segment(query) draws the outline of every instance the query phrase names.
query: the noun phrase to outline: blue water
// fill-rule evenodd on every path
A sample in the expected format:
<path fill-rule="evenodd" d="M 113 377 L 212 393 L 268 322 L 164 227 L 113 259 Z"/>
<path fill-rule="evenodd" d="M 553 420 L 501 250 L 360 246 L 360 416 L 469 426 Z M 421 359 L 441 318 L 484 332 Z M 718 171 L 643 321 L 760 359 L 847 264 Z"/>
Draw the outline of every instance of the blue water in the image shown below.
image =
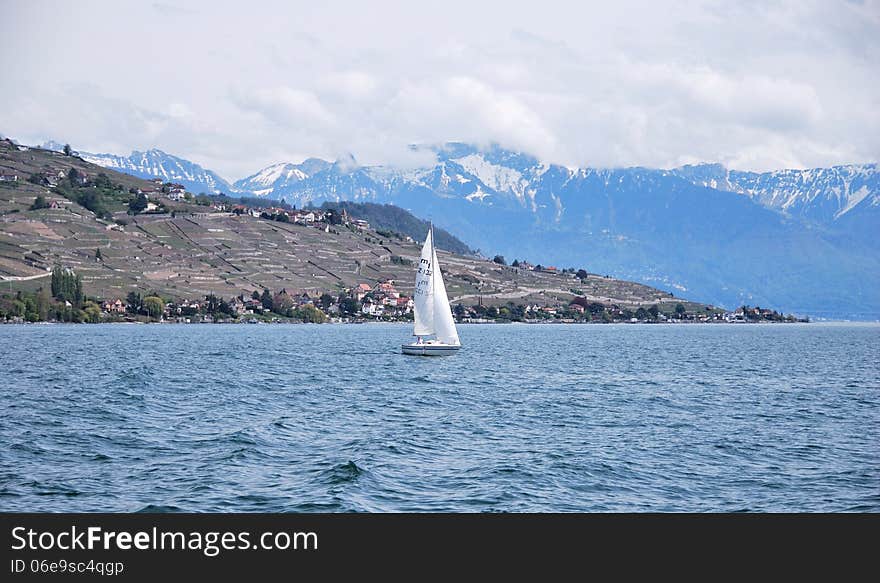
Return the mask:
<path fill-rule="evenodd" d="M 109 325 L 0 326 L 0 511 L 880 511 L 880 325 L 461 325 L 464 348 L 455 356 L 435 359 L 400 355 L 399 344 L 409 339 L 408 327 L 393 325 Z"/>

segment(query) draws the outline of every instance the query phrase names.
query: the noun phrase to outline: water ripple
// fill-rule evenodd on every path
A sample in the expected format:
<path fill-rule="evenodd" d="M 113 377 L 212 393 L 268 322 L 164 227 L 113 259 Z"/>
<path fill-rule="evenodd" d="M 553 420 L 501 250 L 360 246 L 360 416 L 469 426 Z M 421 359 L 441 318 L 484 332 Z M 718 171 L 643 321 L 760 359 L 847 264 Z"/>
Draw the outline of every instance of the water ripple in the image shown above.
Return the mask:
<path fill-rule="evenodd" d="M 0 454 L 0 511 L 272 512 L 403 511 L 515 512 L 520 511 L 880 511 L 880 372 L 877 367 L 880 326 L 814 324 L 807 326 L 461 326 L 465 349 L 451 358 L 426 359 L 401 356 L 397 348 L 410 332 L 405 326 L 0 326 L 1 351 Z M 28 367 L 14 354 L 28 354 Z"/>

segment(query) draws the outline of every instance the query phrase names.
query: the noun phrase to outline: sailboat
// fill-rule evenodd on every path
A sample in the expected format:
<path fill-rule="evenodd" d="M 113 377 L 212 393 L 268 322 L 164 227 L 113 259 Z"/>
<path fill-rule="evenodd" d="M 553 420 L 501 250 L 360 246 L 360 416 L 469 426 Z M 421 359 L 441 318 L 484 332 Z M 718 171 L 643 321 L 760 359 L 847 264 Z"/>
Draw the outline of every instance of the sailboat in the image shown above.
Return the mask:
<path fill-rule="evenodd" d="M 461 345 L 448 299 L 434 244 L 433 229 L 431 224 L 422 250 L 417 269 L 414 292 L 414 326 L 413 335 L 417 337 L 417 342 L 402 345 L 402 352 L 409 355 L 438 356 L 453 354 L 459 350 Z M 433 339 L 425 339 L 422 337 L 434 335 Z"/>

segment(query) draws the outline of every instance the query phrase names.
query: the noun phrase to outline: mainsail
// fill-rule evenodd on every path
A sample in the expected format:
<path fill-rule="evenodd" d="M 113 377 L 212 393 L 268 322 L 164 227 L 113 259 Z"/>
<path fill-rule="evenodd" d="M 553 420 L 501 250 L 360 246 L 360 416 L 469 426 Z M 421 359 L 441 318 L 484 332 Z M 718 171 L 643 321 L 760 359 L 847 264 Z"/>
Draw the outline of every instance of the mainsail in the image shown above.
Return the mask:
<path fill-rule="evenodd" d="M 457 333 L 433 242 L 433 230 L 429 229 L 421 254 L 417 270 L 414 294 L 414 310 L 415 314 L 414 335 L 419 336 L 435 335 L 440 342 L 453 345 L 459 345 L 460 341 Z"/>
<path fill-rule="evenodd" d="M 434 334 L 434 295 L 433 290 L 432 267 L 434 265 L 432 233 L 429 229 L 420 257 L 416 275 L 414 294 L 414 336 L 424 336 Z"/>

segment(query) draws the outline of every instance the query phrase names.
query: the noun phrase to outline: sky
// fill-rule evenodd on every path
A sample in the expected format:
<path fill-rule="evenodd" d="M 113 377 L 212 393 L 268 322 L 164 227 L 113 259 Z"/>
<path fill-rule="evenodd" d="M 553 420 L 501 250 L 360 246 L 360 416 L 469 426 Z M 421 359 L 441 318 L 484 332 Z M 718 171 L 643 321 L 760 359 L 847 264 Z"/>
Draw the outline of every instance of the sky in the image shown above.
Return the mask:
<path fill-rule="evenodd" d="M 551 1 L 325 2 L 185 2 L 0 0 L 0 133 L 32 145 L 51 138 L 84 151 L 121 154 L 155 148 L 192 160 L 233 181 L 276 162 L 297 162 L 312 156 L 333 160 L 350 152 L 361 164 L 421 165 L 426 152 L 414 154 L 408 145 L 461 141 L 482 145 L 492 143 L 533 154 L 545 162 L 584 167 L 672 167 L 687 163 L 720 162 L 732 168 L 755 170 L 815 167 L 880 160 L 880 1 L 596 2 Z"/>

